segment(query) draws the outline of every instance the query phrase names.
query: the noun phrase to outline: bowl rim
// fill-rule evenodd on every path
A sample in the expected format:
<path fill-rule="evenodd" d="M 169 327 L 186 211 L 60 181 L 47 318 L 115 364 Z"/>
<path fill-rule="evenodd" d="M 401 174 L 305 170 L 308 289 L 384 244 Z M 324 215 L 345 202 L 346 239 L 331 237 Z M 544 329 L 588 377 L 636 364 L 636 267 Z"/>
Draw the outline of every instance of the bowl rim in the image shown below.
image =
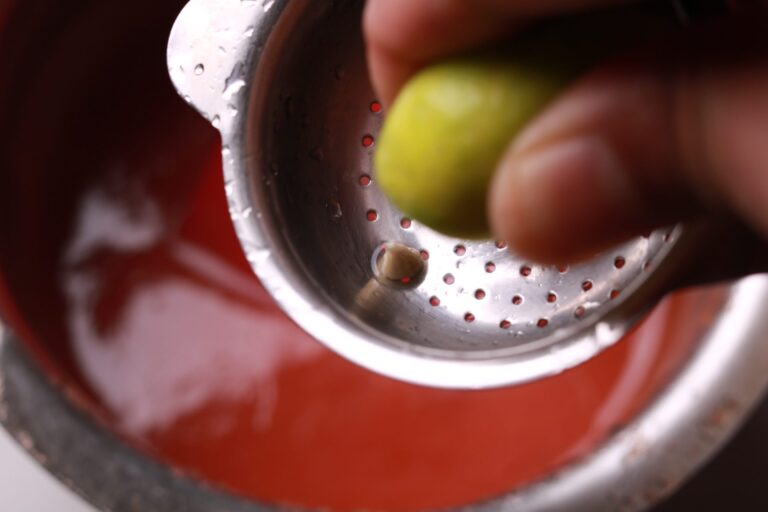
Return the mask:
<path fill-rule="evenodd" d="M 531 484 L 489 501 L 454 508 L 474 512 L 642 511 L 673 493 L 733 436 L 759 402 L 768 386 L 768 343 L 763 340 L 768 324 L 762 305 L 768 301 L 768 275 L 748 277 L 731 286 L 721 313 L 702 335 L 699 348 L 661 392 L 641 413 L 587 456 Z M 183 510 L 193 512 L 221 511 L 238 512 L 298 509 L 254 502 L 230 494 L 166 466 L 126 444 L 75 405 L 43 371 L 6 327 L 0 338 L 0 423 L 41 465 L 79 495 L 100 509 L 118 512 Z"/>

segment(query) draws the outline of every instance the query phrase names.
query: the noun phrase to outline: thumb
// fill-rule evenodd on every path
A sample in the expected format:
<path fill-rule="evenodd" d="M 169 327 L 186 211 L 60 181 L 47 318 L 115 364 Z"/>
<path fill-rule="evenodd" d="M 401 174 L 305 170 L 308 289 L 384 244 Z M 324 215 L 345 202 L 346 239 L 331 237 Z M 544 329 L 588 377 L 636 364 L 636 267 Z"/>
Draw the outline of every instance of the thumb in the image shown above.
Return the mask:
<path fill-rule="evenodd" d="M 525 130 L 509 149 L 498 170 L 489 194 L 489 218 L 496 235 L 525 256 L 544 262 L 577 260 L 647 230 L 713 210 L 729 209 L 764 235 L 768 235 L 768 40 L 763 36 L 768 28 L 767 18 L 753 17 L 748 20 L 729 19 L 727 23 L 685 31 L 684 40 L 669 41 L 605 67 L 579 81 Z"/>

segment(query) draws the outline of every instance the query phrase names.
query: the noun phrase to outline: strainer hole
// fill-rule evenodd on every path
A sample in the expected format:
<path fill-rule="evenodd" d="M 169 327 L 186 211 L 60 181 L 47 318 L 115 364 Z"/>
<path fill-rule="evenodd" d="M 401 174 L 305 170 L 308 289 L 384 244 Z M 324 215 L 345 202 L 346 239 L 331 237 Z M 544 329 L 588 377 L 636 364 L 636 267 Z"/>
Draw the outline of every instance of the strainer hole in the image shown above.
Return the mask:
<path fill-rule="evenodd" d="M 465 322 L 470 323 L 474 322 L 476 319 L 475 315 L 470 312 L 469 312 L 465 314 L 464 318 Z"/>
<path fill-rule="evenodd" d="M 446 284 L 451 285 L 452 285 L 455 283 L 455 279 L 453 275 L 451 274 L 446 274 L 443 278 L 443 280 Z"/>
<path fill-rule="evenodd" d="M 590 291 L 593 287 L 594 286 L 592 281 L 590 280 L 587 280 L 583 281 L 581 286 L 582 290 L 586 292 Z"/>
<path fill-rule="evenodd" d="M 360 176 L 358 181 L 361 186 L 366 187 L 370 186 L 372 182 L 372 178 L 369 175 L 365 174 Z"/>
<path fill-rule="evenodd" d="M 642 268 L 644 271 L 648 271 L 651 267 L 652 264 L 651 261 L 647 261 L 643 264 Z"/>
<path fill-rule="evenodd" d="M 620 269 L 624 268 L 626 264 L 626 260 L 623 256 L 619 256 L 615 258 L 614 263 L 615 268 Z"/>
<path fill-rule="evenodd" d="M 524 277 L 529 277 L 532 273 L 532 268 L 529 266 L 525 265 L 520 268 L 520 274 Z"/>
<path fill-rule="evenodd" d="M 330 214 L 333 219 L 340 219 L 343 215 L 342 205 L 338 199 L 332 196 L 328 201 L 326 206 Z"/>
<path fill-rule="evenodd" d="M 515 295 L 512 299 L 512 304 L 516 306 L 518 306 L 522 304 L 523 302 L 523 297 L 520 295 Z"/>
<path fill-rule="evenodd" d="M 549 320 L 546 318 L 540 318 L 537 322 L 537 327 L 542 328 L 542 329 L 547 327 L 549 324 Z"/>
<path fill-rule="evenodd" d="M 474 295 L 477 300 L 481 300 L 485 299 L 486 295 L 486 292 L 482 289 L 477 289 Z"/>
<path fill-rule="evenodd" d="M 454 253 L 458 256 L 464 256 L 466 253 L 466 247 L 463 245 L 456 245 L 454 248 Z"/>
<path fill-rule="evenodd" d="M 555 303 L 557 300 L 557 295 L 553 292 L 549 292 L 547 295 L 547 302 L 550 303 Z"/>
<path fill-rule="evenodd" d="M 439 298 L 435 296 L 434 296 L 429 299 L 429 302 L 432 307 L 439 307 L 441 304 L 441 302 Z"/>
<path fill-rule="evenodd" d="M 427 261 L 430 259 L 430 255 L 428 251 L 426 250 L 421 250 L 420 253 L 420 255 L 423 261 Z"/>
<path fill-rule="evenodd" d="M 496 270 L 496 264 L 493 262 L 487 262 L 485 266 L 485 269 L 486 273 L 494 273 Z"/>
<path fill-rule="evenodd" d="M 369 108 L 372 113 L 377 114 L 382 112 L 382 106 L 380 102 L 376 100 L 375 100 L 370 103 L 370 104 Z"/>
<path fill-rule="evenodd" d="M 580 306 L 576 308 L 574 312 L 574 316 L 578 319 L 580 319 L 584 317 L 586 313 L 586 309 L 584 306 Z"/>
<path fill-rule="evenodd" d="M 499 327 L 504 330 L 507 330 L 511 328 L 511 324 L 512 325 L 510 321 L 505 319 L 500 322 Z"/>
<path fill-rule="evenodd" d="M 670 242 L 672 239 L 672 233 L 670 232 L 666 233 L 665 233 L 663 237 L 663 241 L 666 243 Z"/>
<path fill-rule="evenodd" d="M 507 248 L 507 244 L 505 241 L 499 240 L 495 242 L 495 245 L 497 249 L 502 250 Z"/>
<path fill-rule="evenodd" d="M 366 134 L 362 139 L 362 143 L 363 147 L 368 148 L 370 148 L 374 146 L 375 142 L 375 140 L 373 136 L 369 134 Z"/>
<path fill-rule="evenodd" d="M 377 211 L 372 209 L 367 211 L 366 216 L 367 220 L 370 222 L 374 222 L 378 220 L 379 219 L 379 215 Z"/>
<path fill-rule="evenodd" d="M 401 228 L 406 230 L 411 228 L 412 227 L 412 223 L 411 219 L 406 217 L 401 219 L 400 224 Z"/>
<path fill-rule="evenodd" d="M 611 290 L 611 291 L 609 296 L 612 300 L 617 298 L 620 296 L 621 292 L 620 290 L 615 289 Z"/>
<path fill-rule="evenodd" d="M 570 269 L 569 265 L 565 264 L 563 265 L 558 265 L 557 268 L 559 273 L 562 274 L 566 274 L 569 270 Z"/>

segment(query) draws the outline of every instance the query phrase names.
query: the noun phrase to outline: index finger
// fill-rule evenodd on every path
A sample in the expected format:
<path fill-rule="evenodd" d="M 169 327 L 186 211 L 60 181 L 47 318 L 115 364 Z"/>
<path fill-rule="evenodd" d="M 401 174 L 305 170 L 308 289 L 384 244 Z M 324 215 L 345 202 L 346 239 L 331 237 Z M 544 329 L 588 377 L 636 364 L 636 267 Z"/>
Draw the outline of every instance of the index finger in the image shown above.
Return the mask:
<path fill-rule="evenodd" d="M 368 61 L 373 84 L 381 100 L 387 103 L 392 101 L 400 88 L 414 72 L 426 64 L 438 58 L 487 44 L 507 36 L 526 21 L 536 17 L 577 10 L 595 6 L 627 3 L 631 0 L 368 0 L 364 16 L 364 32 L 367 45 Z"/>

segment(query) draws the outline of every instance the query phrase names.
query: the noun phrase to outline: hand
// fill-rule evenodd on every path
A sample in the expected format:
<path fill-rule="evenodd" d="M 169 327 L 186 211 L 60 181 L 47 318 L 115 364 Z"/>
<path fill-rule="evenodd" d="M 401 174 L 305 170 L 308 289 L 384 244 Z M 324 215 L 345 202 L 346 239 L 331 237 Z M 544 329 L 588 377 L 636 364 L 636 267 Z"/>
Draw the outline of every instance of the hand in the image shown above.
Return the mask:
<path fill-rule="evenodd" d="M 520 253 L 541 261 L 563 261 L 577 259 L 646 230 L 716 210 L 736 213 L 759 232 L 768 236 L 768 36 L 768 14 L 759 8 L 768 1 L 745 1 L 757 11 L 733 16 L 685 30 L 595 69 L 577 82 L 510 144 L 489 193 L 489 219 L 498 237 L 507 240 Z M 403 84 L 417 69 L 448 55 L 514 36 L 516 30 L 538 17 L 615 3 L 611 0 L 368 0 L 364 23 L 370 69 L 375 87 L 385 104 L 392 101 Z"/>

